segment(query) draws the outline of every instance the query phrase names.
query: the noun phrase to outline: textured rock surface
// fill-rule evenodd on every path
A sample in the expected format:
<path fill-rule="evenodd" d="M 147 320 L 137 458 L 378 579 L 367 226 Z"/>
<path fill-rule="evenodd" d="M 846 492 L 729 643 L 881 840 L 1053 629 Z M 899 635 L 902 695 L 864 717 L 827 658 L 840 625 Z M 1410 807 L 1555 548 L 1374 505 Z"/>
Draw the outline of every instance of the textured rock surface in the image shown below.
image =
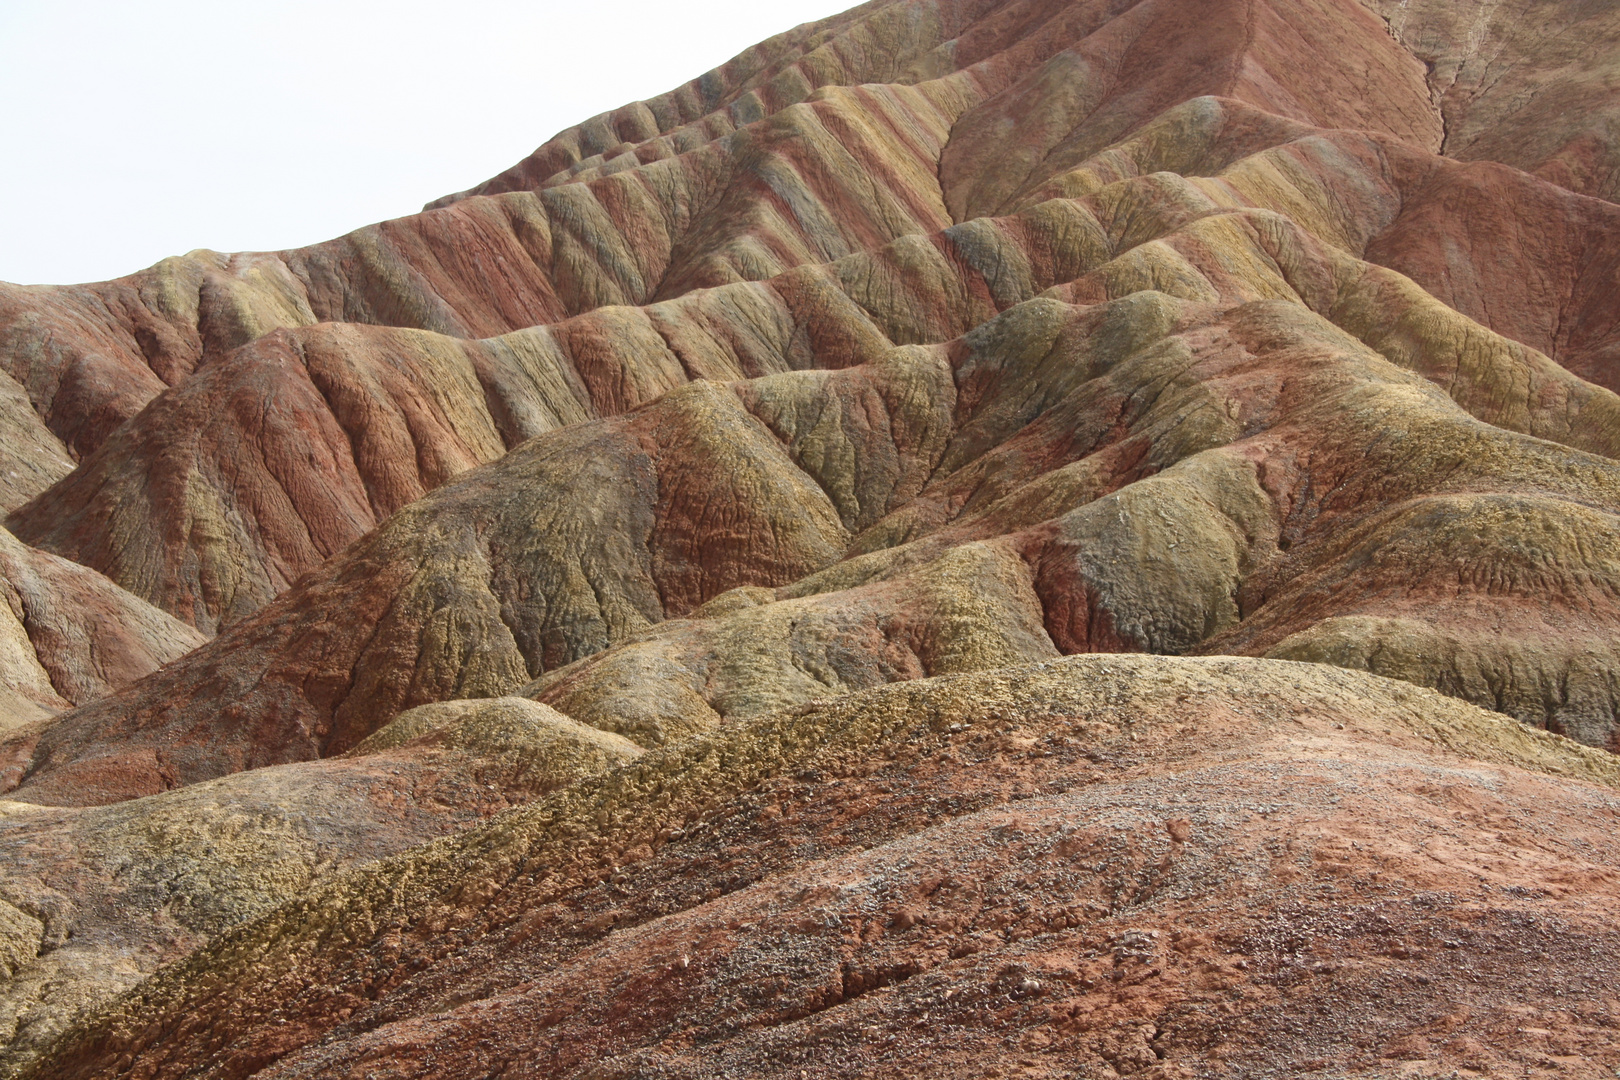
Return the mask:
<path fill-rule="evenodd" d="M 1605 454 L 1615 452 L 1615 400 L 1563 375 L 1546 356 L 1512 349 L 1409 287 L 1345 257 L 1362 255 L 1406 272 L 1457 309 L 1601 385 L 1620 381 L 1612 288 L 1618 265 L 1616 208 L 1493 166 L 1452 166 L 1390 141 L 1284 123 L 1231 100 L 1197 99 L 1029 196 L 1034 205 L 1013 217 L 979 220 L 754 284 L 701 291 L 643 309 L 605 308 L 562 323 L 479 342 L 347 324 L 272 334 L 230 354 L 158 399 L 56 487 L 10 517 L 25 540 L 99 569 L 129 590 L 208 631 L 249 614 L 400 507 L 459 472 L 557 426 L 636 407 L 691 378 L 740 379 L 811 366 L 839 368 L 878 356 L 895 343 L 944 343 L 1006 307 L 1054 287 L 1082 302 L 1152 286 L 1198 299 L 1245 300 L 1278 296 L 1302 301 L 1384 354 L 1441 382 L 1481 419 Z M 1219 179 L 1195 184 L 1162 174 L 1167 166 Z M 1505 390 L 1510 378 L 1539 384 Z M 1518 396 L 1511 414 L 1497 397 Z"/>
<path fill-rule="evenodd" d="M 1561 3 L 1554 0 L 1469 0 L 1460 4 L 1437 0 L 1363 0 L 1386 19 L 1395 38 L 1428 68 L 1428 85 L 1445 127 L 1444 153 L 1461 159 L 1498 161 L 1536 174 L 1575 191 L 1613 200 L 1620 191 L 1620 104 L 1616 100 L 1615 56 L 1620 53 L 1620 12 L 1602 2 Z"/>
<path fill-rule="evenodd" d="M 546 322 L 604 304 L 641 303 L 728 281 L 757 279 L 1003 207 L 1008 196 L 1077 163 L 1183 100 L 1203 94 L 1228 95 L 1306 124 L 1376 130 L 1436 151 L 1446 139 L 1435 80 L 1456 100 L 1485 101 L 1469 121 L 1491 132 L 1510 114 L 1521 141 L 1558 129 L 1540 116 L 1592 117 L 1592 130 L 1546 152 L 1562 161 L 1605 161 L 1612 143 L 1604 114 L 1615 42 L 1615 15 L 1600 4 L 1478 2 L 1472 16 L 1444 3 L 1398 6 L 1399 41 L 1355 0 L 1286 4 L 1239 0 L 1191 6 L 1180 0 L 887 0 L 771 40 L 679 91 L 605 115 L 557 137 L 513 170 L 472 190 L 501 199 L 459 199 L 447 207 L 300 251 L 230 256 L 201 250 L 105 285 L 0 289 L 0 358 L 52 429 L 77 454 L 87 453 L 166 386 L 179 384 L 202 361 L 279 327 L 340 320 L 480 337 Z M 1546 112 L 1517 110 L 1526 82 L 1537 82 Z M 1607 180 L 1573 182 L 1579 191 L 1607 192 Z M 1496 158 L 1526 168 L 1541 165 L 1510 153 Z"/>
<path fill-rule="evenodd" d="M 144 1076 L 759 1076 L 984 1075 L 1015 1060 L 1022 1076 L 1072 1076 L 1076 1068 L 1163 1076 L 1399 1067 L 1414 1060 L 1495 1072 L 1592 1076 L 1620 1061 L 1613 1025 L 1620 767 L 1613 758 L 1432 693 L 1320 665 L 1243 660 L 1087 657 L 887 688 L 767 716 L 679 744 L 442 843 L 332 878 L 164 971 L 60 1045 L 24 1076 L 105 1076 L 137 1060 Z"/>
<path fill-rule="evenodd" d="M 1180 291 L 1209 292 L 1215 304 L 1179 299 L 1095 279 L 1074 287 L 1129 294 L 1091 307 L 1044 298 L 1018 305 L 942 349 L 902 347 L 857 368 L 685 386 L 636 412 L 544 435 L 418 501 L 239 627 L 145 683 L 61 719 L 37 741 L 11 740 L 24 798 L 51 802 L 119 799 L 236 770 L 343 751 L 406 707 L 449 698 L 512 693 L 532 678 L 579 660 L 590 670 L 539 691 L 553 704 L 654 742 L 718 719 L 721 700 L 784 704 L 834 691 L 1072 651 L 1267 652 L 1327 619 L 1402 618 L 1457 641 L 1454 660 L 1437 659 L 1425 636 L 1385 636 L 1350 664 L 1410 676 L 1605 746 L 1616 738 L 1614 665 L 1620 464 L 1479 421 L 1457 399 L 1501 423 L 1604 446 L 1617 400 L 1454 316 L 1472 378 L 1438 347 L 1407 353 L 1409 363 L 1445 365 L 1450 397 L 1299 304 L 1270 299 L 1226 307 L 1187 257 Z M 657 626 L 741 586 L 778 590 L 784 609 L 729 615 L 716 629 Z M 1227 251 L 1259 248 L 1267 234 L 1248 220 L 1222 221 Z M 1604 419 L 1572 425 L 1564 386 Z M 1360 301 L 1354 288 L 1330 293 L 1353 325 Z M 625 684 L 641 704 L 599 695 Z M 1214 260 L 1223 249 L 1186 244 L 1196 257 Z M 1298 277 L 1330 270 L 1301 257 Z M 1379 297 L 1355 265 L 1343 272 Z M 1418 326 L 1455 343 L 1431 318 Z"/>
<path fill-rule="evenodd" d="M 74 467 L 66 449 L 36 414 L 27 395 L 14 380 L 4 376 L 0 381 L 0 514 L 10 512 L 70 473 Z"/>
<path fill-rule="evenodd" d="M 26 546 L 0 528 L 0 686 L 0 728 L 26 724 L 72 706 L 92 702 L 204 644 L 200 633 L 122 590 L 94 571 Z"/>
<path fill-rule="evenodd" d="M 348 758 L 245 773 L 180 791 L 91 810 L 63 810 L 0 802 L 0 894 L 6 898 L 0 933 L 21 934 L 27 943 L 4 960 L 9 977 L 0 986 L 0 1070 L 11 1070 L 47 1045 L 76 1014 L 135 984 L 170 959 L 183 955 L 224 929 L 296 895 L 334 872 L 412 847 L 633 759 L 641 750 L 624 740 L 576 723 L 521 698 L 429 706 L 403 715 Z"/>
<path fill-rule="evenodd" d="M 0 791 L 0 1071 L 29 1076 L 1038 1076 L 1605 1075 L 1614 1069 L 1620 805 L 1620 273 L 1615 6 L 1593 0 L 879 0 L 774 38 L 685 87 L 566 130 L 509 171 L 411 216 L 296 252 L 185 255 L 113 283 L 0 291 Z"/>

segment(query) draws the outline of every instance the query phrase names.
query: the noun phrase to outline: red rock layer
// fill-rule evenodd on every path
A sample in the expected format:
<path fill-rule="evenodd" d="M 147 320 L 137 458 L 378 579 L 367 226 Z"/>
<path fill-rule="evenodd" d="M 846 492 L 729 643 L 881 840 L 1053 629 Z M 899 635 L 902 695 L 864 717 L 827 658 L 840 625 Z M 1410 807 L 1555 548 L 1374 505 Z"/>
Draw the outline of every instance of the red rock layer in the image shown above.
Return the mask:
<path fill-rule="evenodd" d="M 1617 381 L 1615 315 L 1605 284 L 1615 275 L 1616 209 L 1495 166 L 1454 166 L 1384 139 L 1299 127 L 1238 104 L 1201 99 L 1168 113 L 1127 142 L 1080 164 L 1027 197 L 1033 204 L 1016 216 L 967 222 L 919 242 L 907 240 L 821 268 L 799 268 L 759 286 L 728 285 L 636 311 L 605 309 L 535 332 L 475 343 L 355 326 L 266 338 L 214 363 L 161 399 L 67 480 L 9 522 L 29 542 L 93 566 L 143 597 L 209 631 L 251 612 L 397 508 L 456 473 L 561 423 L 623 411 L 693 377 L 736 378 L 809 365 L 840 366 L 871 355 L 886 342 L 941 342 L 1007 307 L 1230 206 L 1254 206 L 1287 213 L 1323 242 L 1407 272 L 1433 294 L 1500 333 L 1539 348 L 1599 385 Z M 1220 178 L 1213 190 L 1143 178 L 1166 167 Z M 1242 296 L 1269 295 L 1227 272 L 1221 291 Z M 291 398 L 260 416 L 256 404 L 271 386 Z M 1050 197 L 1090 191 L 1072 208 Z M 1374 347 L 1395 350 L 1388 327 Z M 1569 430 L 1531 429 L 1567 441 Z"/>
<path fill-rule="evenodd" d="M 91 703 L 199 647 L 206 640 L 200 633 L 125 592 L 96 572 L 26 546 L 0 529 L 0 686 L 0 729 L 29 724 L 72 706 Z"/>
<path fill-rule="evenodd" d="M 1607 677 L 1620 569 L 1606 552 L 1620 506 L 1620 465 L 1481 422 L 1421 377 L 1402 370 L 1298 304 L 1269 300 L 1222 308 L 1129 289 L 1125 299 L 1078 309 L 1047 298 L 1020 304 L 942 352 L 911 348 L 835 375 L 791 373 L 735 386 L 698 382 L 628 415 L 544 435 L 420 500 L 256 615 L 154 679 L 9 747 L 29 800 L 119 799 L 240 769 L 317 756 L 350 746 L 402 709 L 428 701 L 511 692 L 532 677 L 622 643 L 737 586 L 789 587 L 778 596 L 836 594 L 952 557 L 954 547 L 1003 536 L 1056 648 L 1187 652 L 1264 625 L 1243 651 L 1263 652 L 1311 626 L 1354 615 L 1428 619 L 1440 634 L 1495 627 L 1465 650 L 1456 673 L 1443 665 L 1418 680 L 1498 695 L 1494 705 L 1603 745 L 1614 740 L 1616 705 Z M 1491 369 L 1447 375 L 1465 401 L 1472 376 L 1528 387 L 1522 400 L 1492 399 L 1490 415 L 1506 423 L 1571 378 L 1550 364 L 1539 372 L 1504 344 Z M 936 600 L 900 639 L 943 631 L 952 610 Z M 1287 272 L 1302 282 L 1327 269 L 1299 247 Z M 1383 634 L 1389 656 L 1423 654 L 1426 640 Z M 1615 408 L 1598 390 L 1593 410 Z"/>
<path fill-rule="evenodd" d="M 1620 19 L 1608 4 L 1416 0 L 882 0 L 775 38 L 689 86 L 565 131 L 515 168 L 428 211 L 299 251 L 229 257 L 201 251 L 110 284 L 0 290 L 0 502 L 23 545 L 0 532 L 0 790 L 0 977 L 0 1070 L 27 1076 L 441 1076 L 986 1075 L 1171 1077 L 1454 1069 L 1520 1075 L 1620 1066 L 1612 1022 L 1616 758 L 1620 725 L 1620 355 L 1612 79 Z"/>
<path fill-rule="evenodd" d="M 58 1044 L 24 1076 L 268 1077 L 939 1076 L 1230 1076 L 1419 1068 L 1594 1077 L 1620 1060 L 1615 1030 L 1615 788 L 1548 773 L 1565 770 L 1620 784 L 1612 759 L 1568 757 L 1568 745 L 1437 696 L 1326 667 L 1261 661 L 1082 658 L 984 676 L 919 683 L 791 711 L 641 758 L 627 769 L 503 817 L 461 838 L 334 879 L 169 968 Z"/>
<path fill-rule="evenodd" d="M 782 35 L 674 93 L 610 113 L 562 134 L 520 165 L 469 193 L 514 196 L 374 226 L 328 244 L 280 254 L 225 256 L 203 251 L 115 282 L 63 288 L 6 288 L 0 295 L 0 358 L 58 437 L 77 455 L 90 451 L 157 392 L 184 379 L 206 352 L 226 351 L 274 328 L 330 320 L 401 326 L 476 338 L 562 318 L 605 303 L 641 303 L 693 287 L 760 277 L 942 223 L 947 203 L 958 218 L 998 211 L 1008 196 L 1079 161 L 1190 96 L 1222 93 L 1309 124 L 1369 129 L 1439 149 L 1445 117 L 1408 46 L 1433 64 L 1434 49 L 1467 52 L 1440 65 L 1450 72 L 1473 72 L 1486 39 L 1504 41 L 1477 77 L 1491 88 L 1468 99 L 1469 123 L 1497 122 L 1512 99 L 1483 74 L 1508 48 L 1516 63 L 1531 50 L 1511 13 L 1491 8 L 1464 32 L 1442 12 L 1399 10 L 1401 24 L 1418 37 L 1391 37 L 1353 0 L 1315 0 L 1307 6 L 1232 0 L 1213 10 L 1168 0 L 1065 2 L 1050 0 L 890 0 Z M 1536 68 L 1566 105 L 1603 100 L 1592 75 L 1612 53 L 1617 29 L 1605 12 L 1568 13 L 1541 2 L 1533 18 L 1580 28 L 1572 66 Z M 1545 174 L 1603 194 L 1609 132 L 1603 120 L 1546 161 Z M 936 185 L 933 163 L 953 125 L 959 132 Z M 1490 157 L 1490 139 L 1469 147 L 1469 157 Z M 1534 164 L 1511 152 L 1496 159 L 1529 168 Z M 1518 138 L 1535 133 L 1516 116 Z"/>
<path fill-rule="evenodd" d="M 1428 69 L 1428 86 L 1445 125 L 1444 153 L 1461 159 L 1497 161 L 1530 172 L 1575 191 L 1613 201 L 1620 192 L 1620 160 L 1616 137 L 1620 111 L 1612 85 L 1613 62 L 1620 45 L 1620 19 L 1612 5 L 1592 1 L 1567 3 L 1556 0 L 1517 0 L 1477 5 L 1457 4 L 1441 0 L 1362 0 L 1387 20 L 1391 34 Z"/>

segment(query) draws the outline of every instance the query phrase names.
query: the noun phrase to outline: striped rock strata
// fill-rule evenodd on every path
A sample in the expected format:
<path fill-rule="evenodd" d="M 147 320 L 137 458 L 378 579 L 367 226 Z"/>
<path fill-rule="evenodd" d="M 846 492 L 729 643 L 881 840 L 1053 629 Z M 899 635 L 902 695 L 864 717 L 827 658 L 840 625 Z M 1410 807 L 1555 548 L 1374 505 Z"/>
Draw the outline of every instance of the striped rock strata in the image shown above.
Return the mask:
<path fill-rule="evenodd" d="M 1120 1076 L 1247 1076 L 1385 1072 L 1601 1076 L 1614 1067 L 1615 765 L 1620 726 L 1620 258 L 1613 5 L 1545 0 L 880 0 L 769 40 L 683 88 L 564 131 L 506 173 L 410 216 L 295 252 L 184 255 L 112 283 L 0 289 L 0 617 L 0 851 L 0 1070 L 23 1076 Z"/>

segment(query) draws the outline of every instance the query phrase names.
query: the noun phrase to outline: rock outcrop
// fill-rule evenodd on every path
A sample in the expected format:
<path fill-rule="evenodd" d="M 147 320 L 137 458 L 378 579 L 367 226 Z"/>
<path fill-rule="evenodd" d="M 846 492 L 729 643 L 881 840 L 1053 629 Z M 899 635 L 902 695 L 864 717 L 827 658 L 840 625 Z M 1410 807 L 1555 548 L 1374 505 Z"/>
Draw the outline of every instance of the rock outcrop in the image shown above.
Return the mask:
<path fill-rule="evenodd" d="M 92 570 L 28 547 L 0 528 L 0 729 L 29 725 L 73 706 L 91 703 L 203 645 L 205 638 L 197 631 L 121 589 Z"/>
<path fill-rule="evenodd" d="M 1606 290 L 1620 266 L 1618 210 L 1506 170 L 1448 164 L 1391 141 L 1282 123 L 1234 101 L 1200 99 L 1171 111 L 1126 142 L 1066 173 L 1058 188 L 1090 195 L 1045 198 L 1011 217 L 978 220 L 760 282 L 699 291 L 643 309 L 604 308 L 565 322 L 475 342 L 344 323 L 270 334 L 228 355 L 157 399 L 66 479 L 9 519 L 25 540 L 98 569 L 131 591 L 209 632 L 251 613 L 399 508 L 463 470 L 555 427 L 632 409 L 693 378 L 732 380 L 811 367 L 840 368 L 875 358 L 896 344 L 943 344 L 1005 308 L 1054 288 L 1081 302 L 1149 285 L 1197 299 L 1296 298 L 1389 356 L 1445 382 L 1460 368 L 1483 386 L 1455 386 L 1483 419 L 1609 455 L 1615 448 L 1613 399 L 1561 374 L 1547 355 L 1600 386 L 1620 381 L 1616 313 Z M 1510 376 L 1490 354 L 1518 352 L 1513 361 L 1558 384 L 1508 421 L 1493 399 Z M 1438 308 L 1410 286 L 1356 264 L 1359 257 L 1400 269 L 1454 308 Z M 1604 416 L 1564 422 L 1561 412 L 1601 399 Z M 1457 310 L 1541 355 L 1477 334 Z M 1171 180 L 1167 167 L 1218 178 L 1216 187 Z M 1502 225 L 1511 220 L 1523 241 L 1504 251 Z M 1456 267 L 1458 249 L 1492 252 Z M 1465 213 L 1445 209 L 1466 196 Z"/>
<path fill-rule="evenodd" d="M 1525 0 L 1455 4 L 1440 0 L 1363 0 L 1388 22 L 1391 34 L 1427 68 L 1427 83 L 1444 127 L 1443 153 L 1460 159 L 1496 161 L 1527 171 L 1577 192 L 1613 201 L 1620 192 L 1620 157 L 1616 153 L 1620 108 L 1614 96 L 1613 59 L 1620 48 L 1620 17 L 1608 4 Z"/>
<path fill-rule="evenodd" d="M 1613 1061 L 1620 766 L 1615 759 L 1427 691 L 1321 665 L 1254 660 L 1080 657 L 993 673 L 908 683 L 760 717 L 664 749 L 442 843 L 334 876 L 160 973 L 50 1050 L 24 1077 L 94 1078 L 136 1066 L 147 1077 L 716 1076 L 982 1075 L 1015 1059 L 1021 1076 L 1214 1073 L 1233 1076 L 1445 1062 L 1502 1073 Z"/>
<path fill-rule="evenodd" d="M 20 797 L 51 802 L 121 799 L 234 771 L 344 751 L 404 709 L 438 700 L 504 694 L 576 661 L 607 687 L 635 684 L 647 714 L 611 695 L 580 704 L 574 675 L 542 679 L 540 695 L 632 727 L 689 731 L 721 718 L 719 700 L 794 701 L 884 681 L 987 667 L 1066 651 L 1243 652 L 1341 661 L 1424 682 L 1599 745 L 1614 745 L 1620 463 L 1509 428 L 1558 434 L 1606 450 L 1620 400 L 1461 319 L 1411 321 L 1437 341 L 1401 356 L 1421 372 L 1399 367 L 1297 301 L 1257 300 L 1228 307 L 1190 258 L 1166 244 L 1151 257 L 1183 274 L 1173 288 L 1211 303 L 1141 289 L 1157 270 L 1117 260 L 1073 288 L 1122 297 L 1081 307 L 1050 296 L 1024 302 L 942 348 L 896 347 L 879 360 L 834 372 L 792 372 L 739 383 L 694 382 L 626 415 L 545 434 L 419 500 L 250 619 L 154 678 L 7 746 L 22 770 Z M 1317 279 L 1347 324 L 1377 300 L 1381 319 L 1400 314 L 1401 280 L 1322 257 L 1273 219 L 1236 216 L 1181 244 L 1201 261 L 1274 247 L 1285 263 L 1274 287 Z M 742 586 L 786 606 L 727 615 L 714 627 L 667 624 Z M 1310 652 L 1326 629 L 1366 628 L 1362 651 Z M 1412 287 L 1407 299 L 1424 314 L 1446 311 Z"/>
<path fill-rule="evenodd" d="M 1620 8 L 1535 0 L 877 0 L 771 39 L 685 87 L 564 131 L 507 172 L 412 215 L 295 252 L 185 255 L 108 284 L 0 289 L 0 864 L 0 1074 L 24 1077 L 1258 1076 L 1389 1072 L 1592 1076 L 1620 1066 L 1614 1023 L 1620 868 L 1620 169 Z"/>

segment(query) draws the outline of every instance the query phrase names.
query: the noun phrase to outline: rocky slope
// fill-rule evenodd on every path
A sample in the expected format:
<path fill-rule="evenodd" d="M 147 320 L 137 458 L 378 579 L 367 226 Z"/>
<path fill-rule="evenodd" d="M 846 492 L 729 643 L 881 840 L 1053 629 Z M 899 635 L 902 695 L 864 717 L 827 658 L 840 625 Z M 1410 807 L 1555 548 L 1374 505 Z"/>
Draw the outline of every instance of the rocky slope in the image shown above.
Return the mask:
<path fill-rule="evenodd" d="M 1404 280 L 1336 252 L 1275 215 L 1239 212 L 1202 216 L 1049 294 L 1017 304 L 942 347 L 894 346 L 864 365 L 684 386 L 628 414 L 547 433 L 414 503 L 262 611 L 156 678 L 7 745 L 30 800 L 118 799 L 232 771 L 343 750 L 404 708 L 446 698 L 512 693 L 532 678 L 621 645 L 587 664 L 683 731 L 717 721 L 728 696 L 783 704 L 854 686 L 1077 651 L 1219 651 L 1331 660 L 1415 679 L 1601 745 L 1615 744 L 1616 513 L 1620 510 L 1620 399 L 1449 311 Z M 740 641 L 747 662 L 719 646 L 674 644 L 687 630 L 656 627 L 744 585 L 787 608 L 736 616 L 702 639 Z M 621 699 L 590 693 L 593 713 L 641 723 Z M 664 674 L 645 680 L 624 673 L 645 663 Z M 745 687 L 714 671 L 736 663 Z M 576 679 L 537 692 L 572 694 Z"/>
<path fill-rule="evenodd" d="M 313 882 L 346 868 L 398 852 L 632 759 L 641 752 L 631 742 L 578 724 L 523 698 L 433 705 L 406 713 L 343 759 L 254 771 L 159 796 L 88 810 L 50 809 L 14 802 L 0 803 L 0 890 L 6 897 L 6 981 L 0 985 L 0 1070 L 14 1068 L 48 1045 L 75 1013 L 134 985 L 165 962 L 194 949 L 216 932 L 308 889 Z"/>
<path fill-rule="evenodd" d="M 585 155 L 615 131 L 648 135 L 655 114 L 668 126 L 698 107 L 686 96 L 629 108 L 550 142 L 516 170 L 447 209 L 376 227 L 307 252 L 232 257 L 195 255 L 100 289 L 136 290 L 116 310 L 75 290 L 22 291 L 0 308 L 6 362 L 68 445 L 87 454 L 166 383 L 186 382 L 69 484 L 13 527 L 206 630 L 245 614 L 445 475 L 577 414 L 570 397 L 603 414 L 634 406 L 693 374 L 731 378 L 782 365 L 781 349 L 748 350 L 757 320 L 782 313 L 719 310 L 602 317 L 477 348 L 408 335 L 315 329 L 311 342 L 260 341 L 200 381 L 184 379 L 208 350 L 222 354 L 272 329 L 328 321 L 420 328 L 462 338 L 533 326 L 602 307 L 692 296 L 693 287 L 761 279 L 973 218 L 1034 207 L 1053 194 L 1092 193 L 1121 172 L 1245 173 L 1238 200 L 1289 214 L 1327 241 L 1405 272 L 1452 306 L 1605 386 L 1615 382 L 1615 315 L 1604 288 L 1615 272 L 1613 208 L 1508 171 L 1447 168 L 1412 151 L 1442 139 L 1416 65 L 1353 4 L 1255 6 L 1261 29 L 1248 37 L 1190 33 L 1176 4 L 1003 6 L 957 29 L 953 74 L 920 67 L 889 88 L 839 89 L 836 80 L 876 81 L 871 50 L 896 48 L 896 20 L 915 5 L 885 5 L 800 58 L 792 52 L 744 80 L 766 116 L 748 125 L 690 121 L 633 152 L 626 145 Z M 1067 257 L 1056 266 L 1031 265 L 1033 280 L 990 284 L 994 304 L 1068 280 L 1079 252 L 1036 222 L 1030 239 Z M 1307 30 L 1356 43 L 1342 70 L 1302 70 L 1288 51 Z M 1371 144 L 1327 150 L 1278 116 L 1380 133 Z M 949 326 L 901 325 L 901 341 L 944 341 L 977 322 L 958 295 L 935 298 L 955 316 Z M 976 231 L 941 254 L 998 277 L 1011 269 Z M 1498 245 L 1504 223 L 1529 232 L 1510 258 L 1440 259 L 1457 246 Z M 255 409 L 264 379 L 299 397 L 297 412 Z M 1048 115 L 1040 102 L 1068 102 L 1078 86 L 1099 97 L 1084 116 Z M 1240 106 L 1174 107 L 1201 94 L 1223 94 L 1273 110 L 1260 118 Z M 105 337 L 134 336 L 118 353 L 119 378 L 99 373 L 117 351 L 85 338 L 86 319 Z M 814 102 L 756 87 L 772 71 L 775 86 L 823 86 Z M 923 252 L 901 251 L 901 273 L 940 274 Z M 740 57 L 736 72 L 705 84 L 711 93 L 764 59 Z M 79 429 L 110 407 L 115 381 L 123 402 L 91 433 Z M 933 39 L 906 36 L 894 62 Z M 1369 65 L 1388 76 L 1366 97 Z M 278 450 L 293 431 L 309 453 Z M 163 333 L 125 322 L 168 318 Z M 818 298 L 786 296 L 796 316 Z M 393 356 L 406 384 L 376 367 Z M 862 58 L 822 70 L 829 54 Z M 1094 158 L 1133 129 L 1137 138 Z"/>
<path fill-rule="evenodd" d="M 0 675 L 0 1036 L 0 1071 L 32 1076 L 1211 1075 L 1598 1074 L 1620 1064 L 1612 970 L 1620 704 L 1620 207 L 1615 202 L 1620 21 L 1611 5 L 1540 0 L 879 0 L 767 41 L 686 87 L 566 130 L 507 172 L 416 214 L 297 252 L 186 255 L 110 284 L 0 288 Z"/>
<path fill-rule="evenodd" d="M 122 590 L 94 571 L 26 546 L 0 528 L 0 692 L 0 730 L 29 725 L 71 706 L 90 703 L 201 646 L 206 639 L 200 633 Z"/>
<path fill-rule="evenodd" d="M 1614 1000 L 1620 769 L 1613 758 L 1425 691 L 1324 666 L 1265 661 L 1087 657 L 876 690 L 764 717 L 673 746 L 452 840 L 340 875 L 170 967 L 63 1042 L 24 1076 L 86 1076 L 911 1076 L 1074 1076 L 1302 1075 L 1322 1070 L 1462 1067 L 1489 1074 L 1597 1076 L 1620 1059 Z"/>

